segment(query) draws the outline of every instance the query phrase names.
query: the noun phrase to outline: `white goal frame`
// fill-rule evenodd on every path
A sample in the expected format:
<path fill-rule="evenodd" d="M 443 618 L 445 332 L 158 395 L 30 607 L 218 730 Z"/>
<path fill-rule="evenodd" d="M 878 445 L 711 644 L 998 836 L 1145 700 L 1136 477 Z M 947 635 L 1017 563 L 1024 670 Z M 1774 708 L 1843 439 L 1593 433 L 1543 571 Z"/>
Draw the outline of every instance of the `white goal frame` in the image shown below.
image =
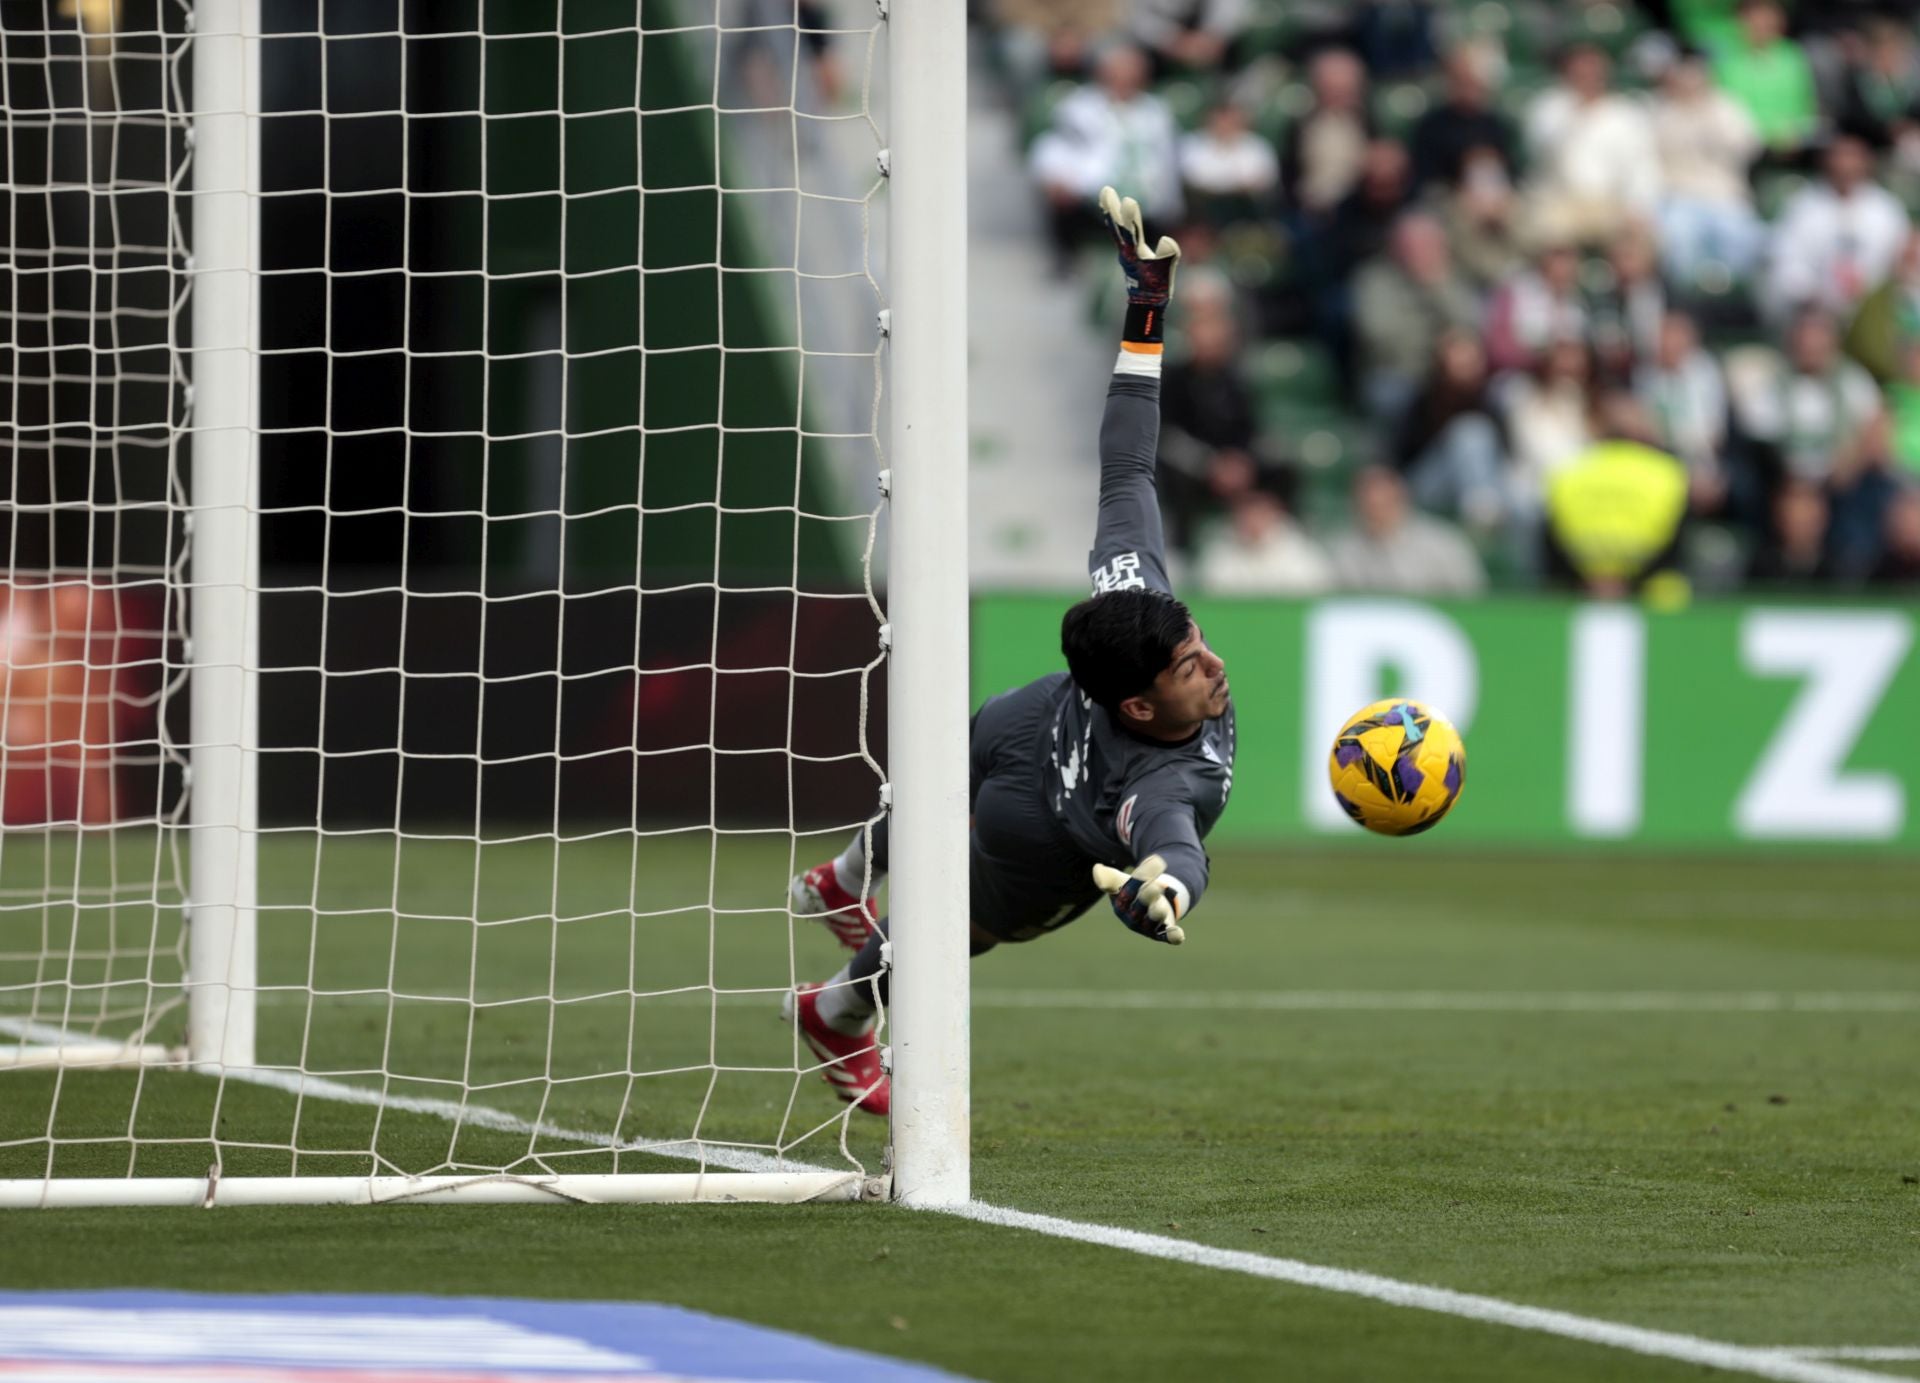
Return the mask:
<path fill-rule="evenodd" d="M 887 278 L 880 321 L 890 393 L 884 485 L 890 517 L 887 621 L 889 716 L 887 801 L 892 830 L 890 1063 L 893 1107 L 887 1174 L 794 1169 L 587 1175 L 149 1177 L 0 1180 L 0 1208 L 138 1205 L 799 1201 L 889 1198 L 920 1206 L 954 1206 L 969 1200 L 969 1021 L 967 883 L 968 579 L 964 535 L 967 500 L 966 20 L 963 0 L 875 0 L 886 30 L 889 103 L 880 165 L 888 180 Z M 186 1050 L 72 1038 L 56 1028 L 0 1056 L 8 1065 L 173 1066 L 216 1077 L 255 1068 L 257 872 L 260 284 L 261 0 L 193 0 L 190 151 L 193 245 L 185 267 L 193 330 L 184 429 L 191 447 L 188 679 L 191 710 Z"/>

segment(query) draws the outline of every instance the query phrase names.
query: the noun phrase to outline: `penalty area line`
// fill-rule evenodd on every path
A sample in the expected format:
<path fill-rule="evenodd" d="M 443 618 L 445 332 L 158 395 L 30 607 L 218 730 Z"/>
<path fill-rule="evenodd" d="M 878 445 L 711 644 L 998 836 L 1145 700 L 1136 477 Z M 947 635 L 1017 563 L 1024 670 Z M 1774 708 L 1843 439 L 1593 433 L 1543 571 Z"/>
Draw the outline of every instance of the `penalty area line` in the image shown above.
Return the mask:
<path fill-rule="evenodd" d="M 1786 1383 L 1886 1383 L 1886 1374 L 1826 1361 L 1837 1351 L 1822 1349 L 1822 1359 L 1779 1348 L 1743 1346 L 1389 1278 L 1382 1275 L 1215 1247 L 1196 1242 L 976 1202 L 956 1207 L 905 1207 L 1117 1250 L 1185 1265 L 1222 1271 L 1601 1346 Z M 743 1172 L 823 1172 L 832 1170 L 738 1147 L 718 1147 L 689 1140 L 642 1142 L 531 1120 L 491 1107 L 458 1100 L 387 1095 L 379 1090 L 283 1069 L 241 1068 L 212 1077 L 276 1089 L 306 1098 L 387 1108 L 481 1127 L 696 1162 Z"/>

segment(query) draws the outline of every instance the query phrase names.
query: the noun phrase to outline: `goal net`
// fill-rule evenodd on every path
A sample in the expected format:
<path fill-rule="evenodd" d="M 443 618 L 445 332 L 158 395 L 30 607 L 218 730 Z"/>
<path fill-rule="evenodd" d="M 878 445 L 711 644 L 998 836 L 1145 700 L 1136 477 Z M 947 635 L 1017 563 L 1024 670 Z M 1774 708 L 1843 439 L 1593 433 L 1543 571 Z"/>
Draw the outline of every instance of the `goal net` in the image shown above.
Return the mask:
<path fill-rule="evenodd" d="M 0 10 L 7 521 L 0 543 L 0 1204 L 878 1198 L 913 1121 L 888 1126 L 836 1101 L 779 1010 L 795 983 L 826 978 L 844 955 L 819 923 L 794 916 L 786 882 L 917 791 L 933 804 L 916 828 L 954 818 L 965 641 L 917 647 L 922 673 L 958 683 L 902 715 L 901 608 L 964 600 L 964 567 L 942 594 L 886 554 L 916 546 L 887 478 L 923 463 L 898 453 L 888 214 L 896 263 L 908 216 L 889 186 L 888 63 L 903 47 L 964 39 L 954 15 L 905 31 L 874 0 L 49 0 Z M 930 1026 L 923 1101 L 964 1195 L 964 978 L 959 1013 Z M 889 784 L 885 713 L 936 750 Z M 959 340 L 919 376 L 963 369 Z"/>

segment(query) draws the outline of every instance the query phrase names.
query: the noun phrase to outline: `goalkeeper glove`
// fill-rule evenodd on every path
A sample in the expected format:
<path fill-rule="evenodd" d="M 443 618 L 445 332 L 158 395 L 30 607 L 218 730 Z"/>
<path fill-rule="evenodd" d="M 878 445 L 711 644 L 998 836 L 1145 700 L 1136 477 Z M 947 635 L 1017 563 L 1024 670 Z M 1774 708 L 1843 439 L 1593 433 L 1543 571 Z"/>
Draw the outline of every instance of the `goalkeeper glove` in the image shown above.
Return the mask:
<path fill-rule="evenodd" d="M 1120 197 L 1112 186 L 1102 187 L 1099 199 L 1100 209 L 1115 242 L 1128 287 L 1129 305 L 1163 309 L 1172 296 L 1180 249 L 1173 237 L 1163 235 L 1155 246 L 1149 247 L 1141 210 L 1136 199 Z"/>
<path fill-rule="evenodd" d="M 1140 861 L 1130 874 L 1102 864 L 1093 865 L 1093 882 L 1107 895 L 1116 914 L 1129 928 L 1146 937 L 1173 945 L 1183 944 L 1185 937 L 1178 921 L 1186 894 L 1185 886 L 1173 876 L 1164 872 L 1164 860 L 1157 854 Z"/>

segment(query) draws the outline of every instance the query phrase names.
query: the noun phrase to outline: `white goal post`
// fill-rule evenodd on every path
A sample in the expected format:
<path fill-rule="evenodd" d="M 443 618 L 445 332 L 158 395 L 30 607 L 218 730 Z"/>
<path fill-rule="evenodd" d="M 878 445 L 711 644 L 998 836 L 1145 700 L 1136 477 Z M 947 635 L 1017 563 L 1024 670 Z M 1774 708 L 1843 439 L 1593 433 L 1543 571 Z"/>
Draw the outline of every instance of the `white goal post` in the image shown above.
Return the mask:
<path fill-rule="evenodd" d="M 43 554 L 13 524 L 0 598 L 0 1207 L 878 1199 L 951 1206 L 969 1199 L 966 85 L 964 0 L 634 0 L 535 0 L 506 21 L 499 0 L 449 5 L 472 20 L 416 34 L 398 0 L 384 31 L 344 30 L 317 0 L 313 33 L 268 31 L 270 0 L 85 0 L 0 29 L 0 61 L 43 77 L 44 99 L 7 103 L 5 373 L 13 510 L 49 533 Z M 879 1028 L 894 1086 L 887 1128 L 833 1100 L 804 1044 L 772 1018 L 780 994 L 841 964 L 823 928 L 792 912 L 786 882 L 887 814 L 893 1005 Z M 397 175 L 353 186 L 356 139 L 392 126 Z M 317 190 L 274 157 L 273 120 L 320 152 Z M 354 81 L 397 51 L 397 100 L 355 109 Z M 281 36 L 320 45 L 316 88 L 266 58 Z M 397 303 L 358 308 L 392 338 L 351 340 L 342 304 L 390 287 Z M 371 457 L 402 472 L 379 504 L 349 489 Z M 683 302 L 710 283 L 712 340 L 685 334 Z M 607 54 L 631 51 L 630 102 L 606 101 Z M 453 264 L 421 228 L 473 214 Z M 433 106 L 442 54 L 479 93 Z M 340 209 L 390 206 L 390 242 L 344 221 Z M 317 526 L 318 571 L 288 566 L 297 523 Z M 506 149 L 530 130 L 552 139 L 558 167 Z M 631 177 L 593 183 L 620 138 L 631 139 Z M 705 127 L 709 167 L 686 175 L 688 132 Z M 867 720 L 885 685 L 885 771 Z M 310 231 L 318 250 L 292 268 L 285 245 Z M 277 652 L 305 620 L 318 651 Z M 356 543 L 398 573 L 348 567 Z M 18 458 L 46 455 L 45 494 Z M 158 243 L 129 229 L 155 205 Z M 551 666 L 515 659 L 544 637 Z M 527 704 L 548 707 L 530 751 Z M 286 329 L 316 313 L 317 345 Z M 19 228 L 44 209 L 46 245 Z"/>

